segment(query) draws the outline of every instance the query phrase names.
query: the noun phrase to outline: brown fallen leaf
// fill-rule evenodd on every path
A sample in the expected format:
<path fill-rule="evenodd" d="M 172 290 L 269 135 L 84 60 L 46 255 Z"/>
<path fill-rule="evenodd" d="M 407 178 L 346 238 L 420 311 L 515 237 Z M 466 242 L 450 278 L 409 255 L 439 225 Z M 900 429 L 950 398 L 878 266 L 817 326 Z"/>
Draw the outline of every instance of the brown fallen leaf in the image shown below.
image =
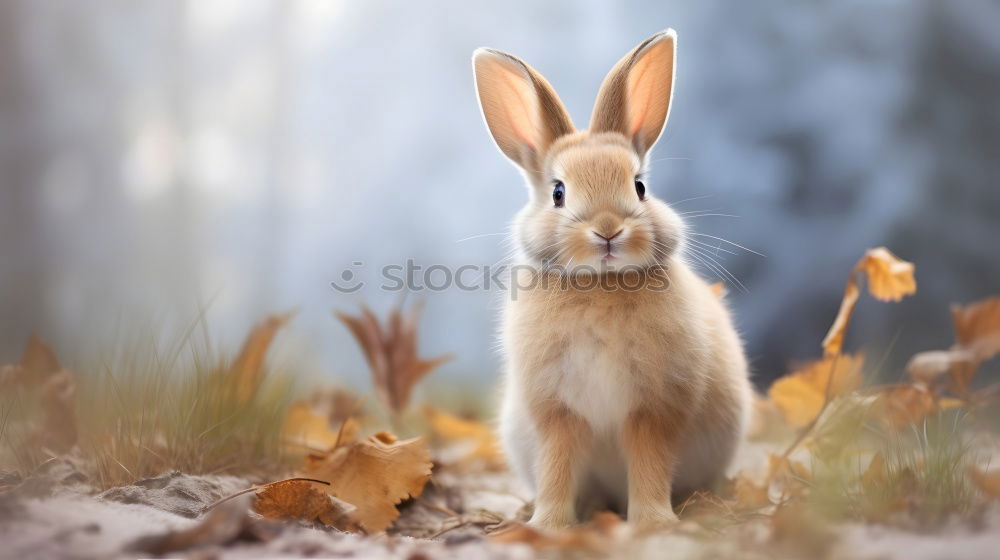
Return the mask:
<path fill-rule="evenodd" d="M 318 522 L 347 531 L 356 531 L 357 527 L 352 517 L 357 507 L 320 490 L 321 485 L 302 480 L 290 480 L 271 483 L 256 492 L 253 508 L 264 517 L 270 519 L 299 519 L 307 521 Z"/>
<path fill-rule="evenodd" d="M 412 391 L 417 382 L 442 363 L 449 360 L 452 356 L 443 356 L 427 360 L 419 358 L 417 346 L 417 323 L 421 308 L 418 304 L 405 314 L 398 308 L 392 309 L 384 328 L 370 309 L 363 306 L 360 315 L 355 316 L 335 311 L 335 316 L 346 325 L 363 351 L 370 369 L 376 391 L 381 401 L 392 414 L 397 415 L 405 409 L 409 402 Z"/>
<path fill-rule="evenodd" d="M 970 479 L 985 497 L 992 500 L 1000 500 L 1000 471 L 987 472 L 975 466 L 969 466 L 967 472 Z"/>
<path fill-rule="evenodd" d="M 797 428 L 807 426 L 817 417 L 827 400 L 850 393 L 860 386 L 862 379 L 863 353 L 853 355 L 838 355 L 807 363 L 796 371 L 775 381 L 768 392 L 769 397 L 781 411 L 789 425 Z"/>
<path fill-rule="evenodd" d="M 880 393 L 877 401 L 880 406 L 876 409 L 879 418 L 885 419 L 892 427 L 902 427 L 921 420 L 925 417 L 938 411 L 965 406 L 964 402 L 957 399 L 939 398 L 927 387 L 920 383 L 889 386 Z"/>
<path fill-rule="evenodd" d="M 757 484 L 746 476 L 741 474 L 732 480 L 731 485 L 731 494 L 736 501 L 736 505 L 737 509 L 745 511 L 760 509 L 769 506 L 773 505 L 769 497 L 769 485 L 765 483 L 764 485 Z"/>
<path fill-rule="evenodd" d="M 495 432 L 488 426 L 480 422 L 463 419 L 444 411 L 428 406 L 424 408 L 424 413 L 430 423 L 433 434 L 439 439 L 455 444 L 468 444 L 468 449 L 460 461 L 464 464 L 481 465 L 488 470 L 501 470 L 505 468 L 505 461 Z"/>
<path fill-rule="evenodd" d="M 782 412 L 773 401 L 759 394 L 754 391 L 752 416 L 747 432 L 747 439 L 754 441 L 775 438 L 787 432 L 787 426 Z"/>
<path fill-rule="evenodd" d="M 268 316 L 253 328 L 245 340 L 240 352 L 228 371 L 228 377 L 239 402 L 245 402 L 251 399 L 256 393 L 262 380 L 263 374 L 262 366 L 267 352 L 277 332 L 290 321 L 294 313 Z"/>
<path fill-rule="evenodd" d="M 333 430 L 327 416 L 317 413 L 306 402 L 298 401 L 291 406 L 286 417 L 283 429 L 284 439 L 291 445 L 321 452 L 332 451 L 336 446 L 350 444 L 356 441 L 359 429 L 357 421 L 352 418 L 348 418 L 341 423 L 340 428 Z"/>
<path fill-rule="evenodd" d="M 956 336 L 956 348 L 970 353 L 972 360 L 967 363 L 955 363 L 950 370 L 952 390 L 959 395 L 967 395 L 973 377 L 980 364 L 1000 353 L 1000 297 L 993 297 L 965 306 L 952 306 L 951 310 Z"/>
<path fill-rule="evenodd" d="M 11 386 L 37 386 L 42 384 L 51 376 L 60 371 L 62 367 L 51 348 L 39 337 L 33 333 L 29 337 L 21 356 L 20 361 L 16 364 L 5 365 L 0 368 L 0 387 Z"/>
<path fill-rule="evenodd" d="M 422 437 L 398 442 L 391 434 L 382 432 L 362 441 L 340 447 L 328 454 L 308 456 L 302 472 L 303 476 L 329 482 L 330 486 L 316 486 L 320 490 L 359 508 L 350 515 L 366 533 L 371 534 L 386 530 L 399 515 L 396 506 L 403 500 L 420 495 L 431 474 L 432 465 L 428 448 Z"/>
<path fill-rule="evenodd" d="M 849 275 L 841 305 L 833 324 L 822 343 L 826 357 L 841 353 L 845 333 L 860 293 L 859 283 L 862 276 L 866 277 L 869 294 L 881 301 L 900 301 L 903 297 L 916 293 L 913 264 L 900 259 L 883 247 L 868 250 L 856 264 Z"/>

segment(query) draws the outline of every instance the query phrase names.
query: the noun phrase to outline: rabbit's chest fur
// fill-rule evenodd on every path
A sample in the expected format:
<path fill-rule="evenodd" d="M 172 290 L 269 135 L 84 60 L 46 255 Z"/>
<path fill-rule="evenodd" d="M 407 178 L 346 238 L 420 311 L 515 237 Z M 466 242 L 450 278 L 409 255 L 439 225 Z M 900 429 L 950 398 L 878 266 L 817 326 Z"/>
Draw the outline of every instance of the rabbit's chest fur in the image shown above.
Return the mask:
<path fill-rule="evenodd" d="M 586 420 L 595 433 L 615 433 L 631 411 L 643 406 L 695 408 L 705 390 L 704 372 L 710 358 L 710 333 L 703 327 L 699 311 L 670 291 L 603 291 L 598 289 L 585 291 L 562 290 L 525 293 L 508 304 L 505 339 L 510 366 L 528 394 L 547 400 L 556 399 Z"/>

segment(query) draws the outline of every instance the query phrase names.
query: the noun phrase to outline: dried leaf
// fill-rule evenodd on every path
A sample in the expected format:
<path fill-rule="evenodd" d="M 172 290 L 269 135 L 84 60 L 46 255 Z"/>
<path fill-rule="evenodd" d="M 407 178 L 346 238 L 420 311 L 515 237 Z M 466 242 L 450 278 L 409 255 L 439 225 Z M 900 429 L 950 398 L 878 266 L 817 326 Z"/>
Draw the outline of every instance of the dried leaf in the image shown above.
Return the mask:
<path fill-rule="evenodd" d="M 942 410 L 964 406 L 964 402 L 956 399 L 937 399 L 932 391 L 923 384 L 916 383 L 888 387 L 879 396 L 881 417 L 887 420 L 891 426 L 901 427 L 920 420 L 929 415 Z"/>
<path fill-rule="evenodd" d="M 808 363 L 797 371 L 774 382 L 768 392 L 770 398 L 782 412 L 787 422 L 794 427 L 803 427 L 812 422 L 821 411 L 828 395 L 831 400 L 836 397 L 848 394 L 859 387 L 862 379 L 862 369 L 864 358 L 863 354 L 833 356 Z"/>
<path fill-rule="evenodd" d="M 758 485 L 744 475 L 738 475 L 732 482 L 732 495 L 736 499 L 738 508 L 742 510 L 754 510 L 773 505 L 769 497 L 769 489 L 768 484 Z"/>
<path fill-rule="evenodd" d="M 931 386 L 944 374 L 952 371 L 957 367 L 963 368 L 973 365 L 974 358 L 971 352 L 957 348 L 950 350 L 921 352 L 913 356 L 906 366 L 906 370 L 914 381 L 921 382 Z"/>
<path fill-rule="evenodd" d="M 293 403 L 288 412 L 283 429 L 284 439 L 289 443 L 316 451 L 331 451 L 337 445 L 345 445 L 353 443 L 357 439 L 359 427 L 357 421 L 352 418 L 346 418 L 338 429 L 333 430 L 327 416 L 318 414 L 305 402 L 300 401 Z"/>
<path fill-rule="evenodd" d="M 969 466 L 967 472 L 970 479 L 977 488 L 989 499 L 996 500 L 1000 500 L 1000 471 L 986 472 L 975 466 Z"/>
<path fill-rule="evenodd" d="M 37 386 L 43 383 L 51 376 L 60 371 L 62 367 L 51 348 L 40 338 L 36 334 L 31 334 L 25 346 L 18 364 L 5 365 L 0 368 L 0 387 L 9 386 Z"/>
<path fill-rule="evenodd" d="M 430 477 L 432 464 L 427 446 L 422 437 L 398 442 L 392 434 L 382 433 L 348 446 L 341 446 L 330 454 L 309 457 L 301 475 L 330 482 L 329 486 L 316 487 L 359 508 L 351 516 L 369 534 L 386 530 L 399 515 L 396 505 L 406 498 L 419 496 Z"/>
<path fill-rule="evenodd" d="M 415 306 L 406 314 L 396 307 L 390 312 L 385 329 L 369 308 L 363 306 L 359 317 L 339 312 L 334 313 L 348 328 L 363 351 L 371 371 L 375 388 L 380 399 L 390 412 L 398 414 L 408 405 L 413 388 L 417 382 L 442 363 L 449 360 L 452 356 L 443 356 L 428 360 L 419 359 L 417 349 L 417 321 L 421 310 L 420 306 Z"/>
<path fill-rule="evenodd" d="M 241 403 L 251 399 L 256 393 L 262 380 L 263 374 L 262 366 L 267 352 L 278 330 L 287 324 L 295 313 L 287 313 L 280 315 L 273 315 L 265 319 L 254 327 L 248 335 L 240 352 L 230 368 L 228 374 L 235 394 Z"/>
<path fill-rule="evenodd" d="M 953 306 L 951 310 L 958 346 L 970 352 L 977 361 L 985 361 L 1000 353 L 1000 297 L 993 297 L 965 306 Z"/>
<path fill-rule="evenodd" d="M 322 485 L 300 480 L 290 480 L 269 484 L 257 492 L 253 509 L 267 519 L 299 519 L 307 521 L 318 522 L 344 530 L 349 531 L 357 529 L 351 516 L 358 508 L 321 490 Z"/>
<path fill-rule="evenodd" d="M 496 433 L 488 426 L 480 422 L 463 419 L 443 411 L 428 406 L 424 408 L 424 413 L 430 423 L 432 431 L 438 438 L 451 443 L 467 445 L 468 449 L 462 456 L 461 462 L 468 464 L 479 464 L 490 470 L 501 470 L 506 466 Z"/>
<path fill-rule="evenodd" d="M 911 263 L 901 260 L 882 246 L 866 252 L 849 274 L 841 304 L 834 322 L 823 341 L 824 354 L 830 356 L 839 354 L 842 348 L 845 333 L 860 293 L 859 282 L 863 274 L 867 279 L 868 291 L 875 298 L 881 301 L 900 301 L 903 297 L 916 293 L 916 283 L 914 277 L 914 267 Z"/>
<path fill-rule="evenodd" d="M 953 364 L 950 370 L 952 391 L 960 395 L 967 395 L 973 377 L 981 362 L 991 359 L 1000 351 L 1000 297 L 994 297 L 965 306 L 952 306 L 952 315 L 956 336 L 955 348 L 969 353 L 972 358 L 971 362 Z"/>

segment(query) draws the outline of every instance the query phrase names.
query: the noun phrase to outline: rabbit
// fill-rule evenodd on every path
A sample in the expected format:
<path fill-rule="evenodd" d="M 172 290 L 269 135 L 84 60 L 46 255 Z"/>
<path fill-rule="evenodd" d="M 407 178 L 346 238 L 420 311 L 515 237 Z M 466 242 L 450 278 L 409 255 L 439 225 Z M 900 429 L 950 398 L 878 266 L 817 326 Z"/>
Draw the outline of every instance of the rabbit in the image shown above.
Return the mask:
<path fill-rule="evenodd" d="M 553 87 L 537 72 L 516 56 L 483 47 L 473 54 L 475 82 L 483 120 L 501 152 L 521 169 L 528 185 L 529 201 L 513 222 L 518 259 L 504 306 L 500 339 L 506 365 L 498 431 L 507 460 L 533 491 L 534 509 L 529 524 L 543 528 L 563 528 L 579 522 L 598 508 L 613 508 L 638 527 L 661 527 L 677 521 L 670 498 L 708 487 L 723 478 L 748 425 L 753 393 L 742 344 L 724 302 L 684 260 L 685 225 L 681 217 L 644 187 L 649 152 L 661 134 L 670 109 L 675 73 L 676 32 L 669 28 L 643 41 L 615 65 L 601 85 L 588 130 L 577 131 Z"/>

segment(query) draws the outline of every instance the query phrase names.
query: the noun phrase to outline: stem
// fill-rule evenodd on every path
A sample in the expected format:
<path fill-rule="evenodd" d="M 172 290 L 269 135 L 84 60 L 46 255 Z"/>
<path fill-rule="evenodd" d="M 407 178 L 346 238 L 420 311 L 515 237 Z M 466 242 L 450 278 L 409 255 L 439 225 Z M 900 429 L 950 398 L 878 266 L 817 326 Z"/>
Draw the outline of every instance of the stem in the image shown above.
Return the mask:
<path fill-rule="evenodd" d="M 268 487 L 272 485 L 288 482 L 300 481 L 318 483 L 328 485 L 332 484 L 330 482 L 316 479 L 300 477 L 296 477 L 277 481 L 245 489 L 226 497 L 222 498 L 211 504 L 205 507 L 202 511 L 202 514 L 232 499 L 250 492 L 254 492 Z"/>

